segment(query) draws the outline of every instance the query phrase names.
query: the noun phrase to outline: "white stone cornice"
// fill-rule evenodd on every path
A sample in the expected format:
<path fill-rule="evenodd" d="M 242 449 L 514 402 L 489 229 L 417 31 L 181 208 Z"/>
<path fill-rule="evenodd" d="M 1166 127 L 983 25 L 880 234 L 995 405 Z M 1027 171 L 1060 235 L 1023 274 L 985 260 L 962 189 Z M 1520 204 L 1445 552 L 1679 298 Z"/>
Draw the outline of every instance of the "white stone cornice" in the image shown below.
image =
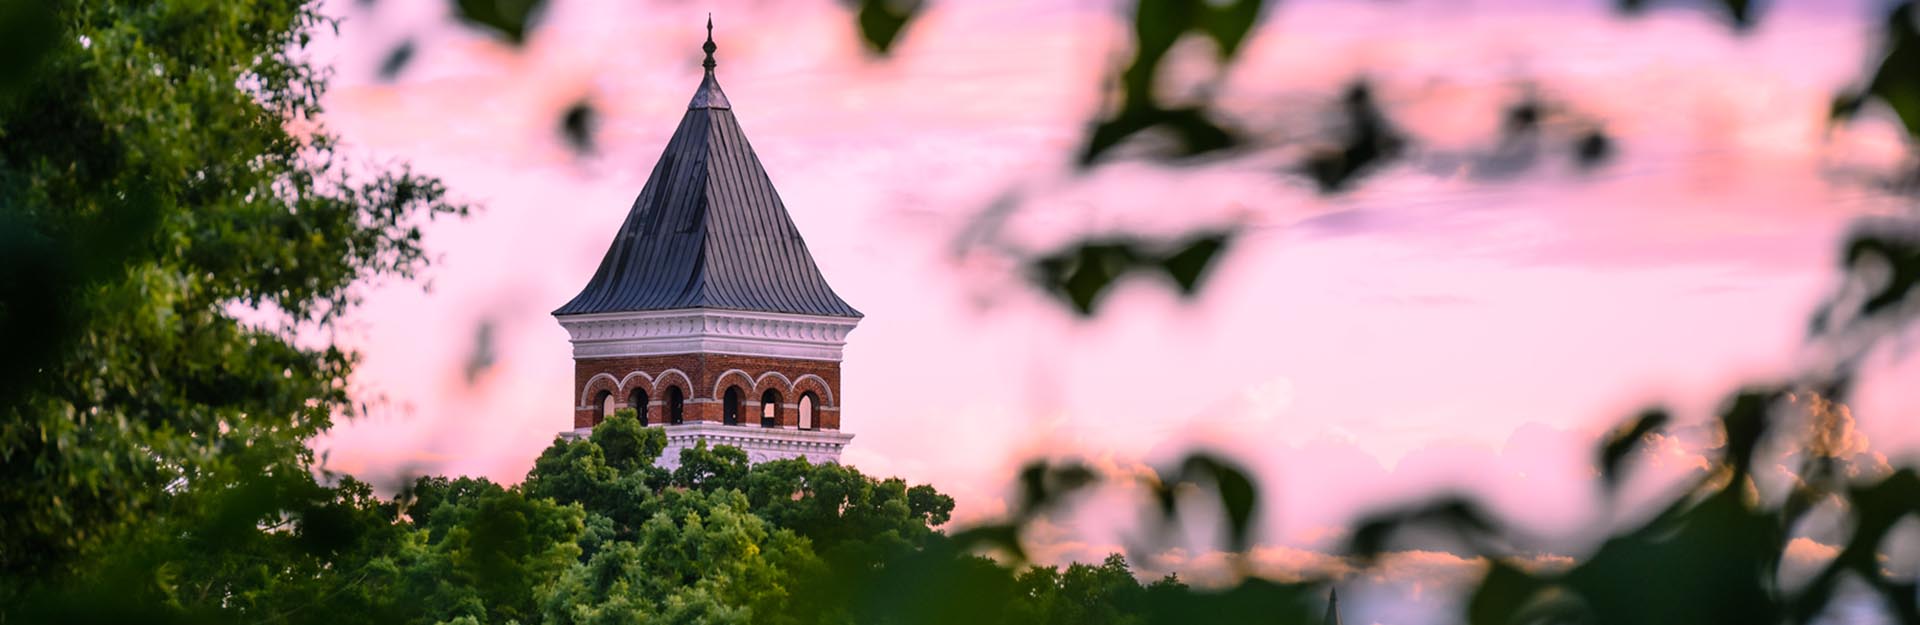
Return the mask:
<path fill-rule="evenodd" d="M 804 457 L 815 463 L 837 463 L 844 448 L 855 435 L 837 430 L 801 430 L 787 427 L 769 428 L 752 425 L 728 425 L 710 422 L 696 422 L 678 425 L 650 425 L 664 429 L 668 444 L 657 464 L 670 469 L 678 466 L 680 450 L 695 447 L 703 440 L 710 446 L 726 445 L 743 449 L 752 462 Z M 579 428 L 561 435 L 571 438 L 583 438 L 591 435 L 591 428 Z"/>
<path fill-rule="evenodd" d="M 841 360 L 847 334 L 857 325 L 860 319 L 852 318 L 710 309 L 669 310 L 557 316 L 559 323 L 569 332 L 575 358 L 597 358 L 697 353 L 710 353 L 835 361 Z"/>

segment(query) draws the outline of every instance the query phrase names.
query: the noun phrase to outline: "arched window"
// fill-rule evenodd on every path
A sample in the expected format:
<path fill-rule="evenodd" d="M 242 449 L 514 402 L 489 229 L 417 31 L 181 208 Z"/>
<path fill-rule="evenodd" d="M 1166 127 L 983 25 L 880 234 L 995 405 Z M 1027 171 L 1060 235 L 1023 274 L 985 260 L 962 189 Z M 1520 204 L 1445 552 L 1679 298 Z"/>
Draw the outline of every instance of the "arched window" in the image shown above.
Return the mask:
<path fill-rule="evenodd" d="M 728 425 L 737 425 L 739 421 L 742 398 L 742 393 L 738 386 L 731 386 L 725 391 L 723 402 L 723 424 Z"/>
<path fill-rule="evenodd" d="M 666 405 L 668 422 L 675 425 L 683 423 L 684 413 L 684 394 L 679 386 L 671 386 L 667 391 Z"/>
<path fill-rule="evenodd" d="M 816 402 L 814 394 L 810 391 L 801 395 L 798 404 L 798 428 L 804 430 L 812 430 L 818 427 L 815 411 Z"/>
<path fill-rule="evenodd" d="M 597 410 L 597 414 L 594 422 L 596 426 L 610 416 L 614 410 L 614 402 L 613 395 L 610 391 L 602 390 L 596 395 L 595 404 Z"/>
<path fill-rule="evenodd" d="M 779 427 L 779 411 L 781 398 L 777 390 L 769 389 L 763 395 L 761 401 L 761 426 L 766 428 Z"/>
<path fill-rule="evenodd" d="M 648 425 L 648 408 L 649 398 L 644 388 L 636 388 L 631 391 L 628 400 L 628 405 L 635 410 L 637 419 L 642 426 Z"/>

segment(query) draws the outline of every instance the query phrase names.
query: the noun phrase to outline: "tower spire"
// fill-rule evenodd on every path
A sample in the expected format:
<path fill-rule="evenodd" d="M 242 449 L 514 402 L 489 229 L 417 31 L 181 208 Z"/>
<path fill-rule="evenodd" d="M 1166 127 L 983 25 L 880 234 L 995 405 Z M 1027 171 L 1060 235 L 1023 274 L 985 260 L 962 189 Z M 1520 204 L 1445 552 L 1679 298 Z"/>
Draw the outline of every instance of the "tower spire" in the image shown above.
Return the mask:
<path fill-rule="evenodd" d="M 709 12 L 706 26 L 707 30 L 707 37 L 705 42 L 702 47 L 705 53 L 705 58 L 703 62 L 703 66 L 708 72 L 712 72 L 717 65 L 714 56 L 714 52 L 718 49 L 712 38 L 713 23 Z"/>

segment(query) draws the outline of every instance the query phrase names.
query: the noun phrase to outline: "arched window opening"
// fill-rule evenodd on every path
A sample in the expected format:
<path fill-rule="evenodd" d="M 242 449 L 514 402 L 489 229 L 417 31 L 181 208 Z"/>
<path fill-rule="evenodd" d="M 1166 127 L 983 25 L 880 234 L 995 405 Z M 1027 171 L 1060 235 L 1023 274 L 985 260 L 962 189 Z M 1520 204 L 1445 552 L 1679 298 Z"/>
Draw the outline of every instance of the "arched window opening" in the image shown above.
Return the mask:
<path fill-rule="evenodd" d="M 803 430 L 812 430 L 817 428 L 817 418 L 815 412 L 816 401 L 813 393 L 809 391 L 801 395 L 798 404 L 798 427 Z"/>
<path fill-rule="evenodd" d="M 761 398 L 761 427 L 770 428 L 779 426 L 779 411 L 781 400 L 780 394 L 776 390 L 768 389 Z"/>
<path fill-rule="evenodd" d="M 738 425 L 739 421 L 742 398 L 742 393 L 738 386 L 731 386 L 725 391 L 723 402 L 723 424 L 728 425 Z"/>
<path fill-rule="evenodd" d="M 677 425 L 683 423 L 684 413 L 684 395 L 680 387 L 674 386 L 668 388 L 666 401 L 668 423 Z"/>
<path fill-rule="evenodd" d="M 630 394 L 628 400 L 628 405 L 635 410 L 637 419 L 642 426 L 648 425 L 648 408 L 649 398 L 645 390 L 641 388 L 634 388 Z"/>
<path fill-rule="evenodd" d="M 614 402 L 613 395 L 610 391 L 602 390 L 596 395 L 595 404 L 597 410 L 597 414 L 594 422 L 596 426 L 610 416 L 614 410 Z"/>

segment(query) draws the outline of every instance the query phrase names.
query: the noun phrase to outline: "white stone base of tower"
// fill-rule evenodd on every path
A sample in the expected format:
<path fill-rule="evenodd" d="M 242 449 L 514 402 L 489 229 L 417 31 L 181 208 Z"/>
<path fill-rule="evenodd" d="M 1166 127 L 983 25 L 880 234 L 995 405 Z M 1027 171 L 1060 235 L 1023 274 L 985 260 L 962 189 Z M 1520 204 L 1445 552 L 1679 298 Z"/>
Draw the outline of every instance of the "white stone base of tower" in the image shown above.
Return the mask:
<path fill-rule="evenodd" d="M 778 427 L 770 428 L 753 425 L 727 425 L 708 422 L 698 422 L 679 425 L 653 425 L 666 431 L 667 445 L 657 465 L 670 470 L 678 467 L 681 450 L 695 447 L 701 441 L 706 441 L 709 447 L 724 445 L 743 449 L 752 463 L 804 457 L 813 463 L 838 463 L 844 447 L 854 438 L 853 434 L 835 430 L 805 430 Z M 573 438 L 584 438 L 591 435 L 591 428 L 579 428 L 561 434 Z"/>

